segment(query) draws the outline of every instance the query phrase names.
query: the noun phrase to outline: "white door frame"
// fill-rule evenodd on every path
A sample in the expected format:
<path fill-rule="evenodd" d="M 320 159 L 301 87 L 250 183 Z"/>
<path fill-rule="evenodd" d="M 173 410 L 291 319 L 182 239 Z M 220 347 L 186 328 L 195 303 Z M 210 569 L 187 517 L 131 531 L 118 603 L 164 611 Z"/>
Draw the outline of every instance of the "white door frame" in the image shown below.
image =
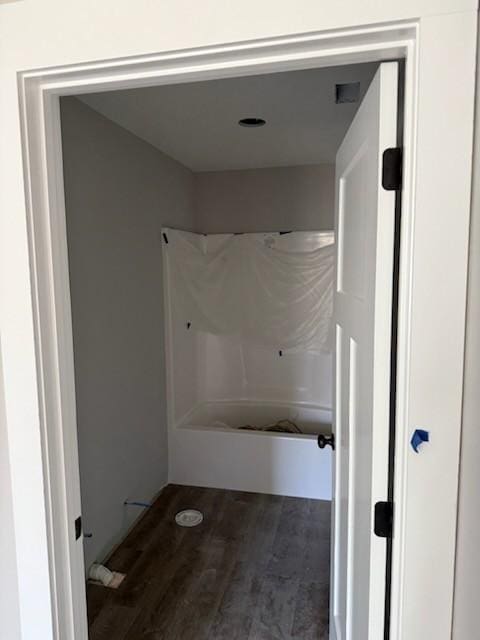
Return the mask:
<path fill-rule="evenodd" d="M 51 588 L 55 637 L 62 640 L 83 640 L 87 637 L 84 596 L 82 539 L 75 540 L 74 520 L 80 513 L 72 335 L 62 165 L 59 96 L 109 90 L 398 58 L 405 58 L 404 177 L 400 278 L 395 486 L 395 528 L 392 575 L 391 640 L 417 640 L 427 630 L 437 640 L 449 639 L 452 613 L 457 487 L 461 408 L 471 156 L 473 128 L 473 63 L 470 46 L 461 48 L 471 14 L 440 15 L 434 26 L 422 30 L 422 20 L 280 38 L 30 71 L 18 73 L 38 377 Z M 431 443 L 420 456 L 412 453 L 407 442 L 415 425 L 431 430 Z M 439 81 L 447 95 L 438 94 Z M 450 269 L 444 267 L 446 248 Z M 456 123 L 448 132 L 445 122 Z M 448 183 L 448 190 L 437 188 Z M 454 226 L 449 216 L 454 211 Z"/>

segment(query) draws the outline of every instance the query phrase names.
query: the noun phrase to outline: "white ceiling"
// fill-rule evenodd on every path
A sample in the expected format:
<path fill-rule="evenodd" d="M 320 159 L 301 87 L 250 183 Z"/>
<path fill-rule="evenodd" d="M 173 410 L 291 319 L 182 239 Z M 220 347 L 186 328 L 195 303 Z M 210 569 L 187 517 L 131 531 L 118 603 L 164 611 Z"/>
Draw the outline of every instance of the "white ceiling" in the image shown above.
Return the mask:
<path fill-rule="evenodd" d="M 236 78 L 82 95 L 81 99 L 94 109 L 156 147 L 195 172 L 205 171 L 300 165 L 334 162 L 337 150 L 359 104 L 335 104 L 335 87 L 336 83 L 360 82 L 361 97 L 365 92 L 378 65 L 364 64 Z M 251 129 L 238 126 L 238 120 L 245 117 L 260 117 L 268 122 L 263 128 Z"/>

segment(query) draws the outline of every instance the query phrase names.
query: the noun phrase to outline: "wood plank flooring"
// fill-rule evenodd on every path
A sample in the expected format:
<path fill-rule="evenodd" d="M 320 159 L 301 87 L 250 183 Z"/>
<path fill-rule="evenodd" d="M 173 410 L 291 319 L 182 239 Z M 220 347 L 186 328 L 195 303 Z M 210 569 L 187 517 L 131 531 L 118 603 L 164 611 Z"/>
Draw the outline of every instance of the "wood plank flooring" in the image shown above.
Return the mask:
<path fill-rule="evenodd" d="M 107 562 L 109 569 L 126 573 L 127 577 L 118 590 L 87 584 L 89 640 L 328 640 L 328 626 L 330 533 L 330 502 L 221 490 L 169 485 Z M 174 520 L 175 513 L 184 508 L 197 508 L 204 513 L 204 523 L 191 529 L 179 527 Z"/>

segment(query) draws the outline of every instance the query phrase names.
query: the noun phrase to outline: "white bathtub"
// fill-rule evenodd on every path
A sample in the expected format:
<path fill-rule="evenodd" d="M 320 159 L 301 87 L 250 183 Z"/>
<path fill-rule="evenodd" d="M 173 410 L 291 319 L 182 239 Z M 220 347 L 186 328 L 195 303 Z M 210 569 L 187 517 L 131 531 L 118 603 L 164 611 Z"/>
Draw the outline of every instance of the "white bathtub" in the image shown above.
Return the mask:
<path fill-rule="evenodd" d="M 170 456 L 170 483 L 211 487 L 331 500 L 331 448 L 318 449 L 316 433 L 328 434 L 331 430 L 331 410 L 307 404 L 237 401 L 219 401 L 200 403 L 170 430 L 169 450 Z M 296 434 L 245 430 L 237 428 L 246 425 L 263 426 L 284 419 L 293 420 L 304 433 Z"/>

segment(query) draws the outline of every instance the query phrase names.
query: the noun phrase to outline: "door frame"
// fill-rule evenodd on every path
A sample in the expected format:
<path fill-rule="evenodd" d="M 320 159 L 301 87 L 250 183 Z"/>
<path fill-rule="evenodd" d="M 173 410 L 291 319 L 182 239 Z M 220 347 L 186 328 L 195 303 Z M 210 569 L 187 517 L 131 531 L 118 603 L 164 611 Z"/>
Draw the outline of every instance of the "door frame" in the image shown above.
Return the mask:
<path fill-rule="evenodd" d="M 443 640 L 450 637 L 452 606 L 465 314 L 469 205 L 473 127 L 473 66 L 468 45 L 464 51 L 461 46 L 472 15 L 453 14 L 431 18 L 428 29 L 418 20 L 268 39 L 20 72 L 18 78 L 37 367 L 40 420 L 53 624 L 55 638 L 84 640 L 87 636 L 82 538 L 76 539 L 74 521 L 80 514 L 80 503 L 71 312 L 68 269 L 59 98 L 66 95 L 373 61 L 405 58 L 404 170 L 401 234 L 402 251 L 399 273 L 397 392 L 395 453 L 395 533 L 392 551 L 391 640 L 415 640 L 424 634 L 419 622 L 428 620 L 432 637 Z M 420 457 L 411 453 L 408 442 L 415 425 L 432 430 L 431 444 Z M 436 282 L 445 252 L 440 243 L 447 242 L 452 265 L 448 278 L 443 278 L 441 293 L 430 286 Z M 451 88 L 439 115 L 435 88 L 439 82 Z M 446 344 L 444 357 L 449 366 L 438 372 L 437 344 Z M 458 123 L 453 133 L 440 137 L 437 132 L 448 120 Z M 451 207 L 455 206 L 455 230 L 447 218 Z M 456 163 L 438 163 L 438 158 L 448 153 Z M 432 482 L 444 501 L 432 500 Z M 446 394 L 432 393 L 430 379 Z M 436 570 L 435 585 L 430 580 L 432 562 Z M 449 183 L 447 195 L 435 186 Z M 472 118 L 466 111 L 472 94 Z M 448 331 L 437 319 L 444 316 Z M 451 307 L 446 306 L 445 297 L 451 297 Z M 459 46 L 444 47 L 446 41 Z"/>

